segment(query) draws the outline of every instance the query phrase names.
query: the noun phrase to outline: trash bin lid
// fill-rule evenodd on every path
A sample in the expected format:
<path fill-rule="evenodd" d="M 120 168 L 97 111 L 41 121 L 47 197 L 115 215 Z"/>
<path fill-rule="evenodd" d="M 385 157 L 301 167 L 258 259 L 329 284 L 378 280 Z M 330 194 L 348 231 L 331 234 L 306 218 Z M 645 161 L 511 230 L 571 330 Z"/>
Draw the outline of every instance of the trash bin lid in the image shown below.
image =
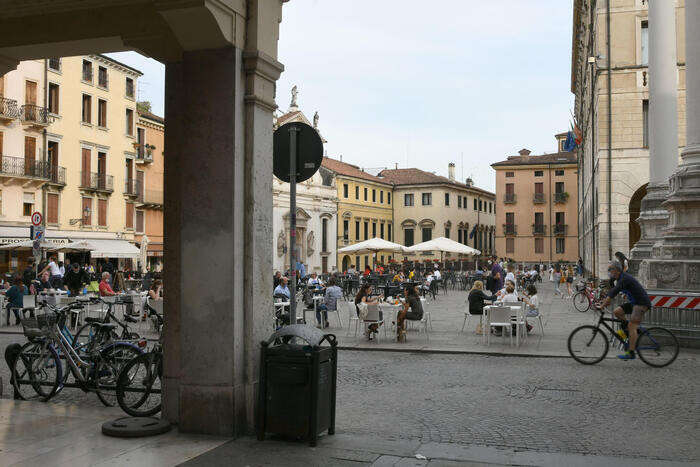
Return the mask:
<path fill-rule="evenodd" d="M 304 324 L 296 324 L 283 327 L 271 335 L 267 342 L 269 345 L 279 338 L 288 336 L 293 337 L 297 337 L 304 340 L 312 347 L 318 346 L 325 337 L 324 333 L 316 327 Z"/>

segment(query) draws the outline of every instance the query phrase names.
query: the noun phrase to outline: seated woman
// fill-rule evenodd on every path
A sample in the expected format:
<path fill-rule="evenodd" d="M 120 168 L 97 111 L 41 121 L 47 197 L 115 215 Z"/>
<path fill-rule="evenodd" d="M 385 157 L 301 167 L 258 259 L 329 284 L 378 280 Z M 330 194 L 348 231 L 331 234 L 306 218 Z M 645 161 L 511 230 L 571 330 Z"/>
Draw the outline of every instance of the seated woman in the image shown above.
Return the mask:
<path fill-rule="evenodd" d="M 469 309 L 470 314 L 475 315 L 483 315 L 484 302 L 487 300 L 493 301 L 497 298 L 492 295 L 487 295 L 484 291 L 484 286 L 482 281 L 478 280 L 474 282 L 473 286 L 468 295 Z M 482 335 L 483 331 L 480 321 L 475 332 Z"/>
<path fill-rule="evenodd" d="M 379 303 L 379 299 L 370 299 L 371 289 L 371 285 L 366 283 L 367 284 L 363 284 L 355 298 L 356 312 L 359 318 L 360 314 L 358 304 L 360 303 L 364 303 L 368 305 L 376 305 Z M 368 328 L 365 334 L 368 338 L 368 340 L 373 340 L 374 334 L 378 332 L 379 326 L 380 324 L 376 323 L 372 323 Z M 381 318 L 381 311 L 380 316 Z"/>
<path fill-rule="evenodd" d="M 526 294 L 523 298 L 523 300 L 527 305 L 527 310 L 526 317 L 535 317 L 539 316 L 539 308 L 538 310 L 539 303 L 537 294 L 537 290 L 534 284 L 530 284 L 526 290 Z M 528 333 L 533 327 L 527 322 L 527 327 Z"/>
<path fill-rule="evenodd" d="M 418 285 L 414 284 L 405 288 L 405 292 L 406 298 L 404 308 L 397 314 L 397 342 L 405 342 L 406 335 L 405 324 L 405 320 L 421 320 L 424 314 L 418 290 Z"/>
<path fill-rule="evenodd" d="M 160 281 L 159 279 L 152 282 L 148 295 L 151 300 L 157 300 L 161 298 L 162 284 L 161 279 Z"/>

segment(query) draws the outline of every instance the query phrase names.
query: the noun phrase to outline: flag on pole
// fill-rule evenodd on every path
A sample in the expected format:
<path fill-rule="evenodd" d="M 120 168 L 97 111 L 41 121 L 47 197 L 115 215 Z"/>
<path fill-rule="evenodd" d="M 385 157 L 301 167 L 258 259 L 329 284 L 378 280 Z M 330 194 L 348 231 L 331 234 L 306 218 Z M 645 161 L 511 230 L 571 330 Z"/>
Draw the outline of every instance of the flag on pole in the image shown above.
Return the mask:
<path fill-rule="evenodd" d="M 477 225 L 475 224 L 469 235 L 469 237 L 470 239 L 474 237 L 477 227 Z"/>
<path fill-rule="evenodd" d="M 570 152 L 574 151 L 577 147 L 578 146 L 575 140 L 575 139 L 574 135 L 572 131 L 567 132 L 567 136 L 563 146 L 564 151 Z"/>

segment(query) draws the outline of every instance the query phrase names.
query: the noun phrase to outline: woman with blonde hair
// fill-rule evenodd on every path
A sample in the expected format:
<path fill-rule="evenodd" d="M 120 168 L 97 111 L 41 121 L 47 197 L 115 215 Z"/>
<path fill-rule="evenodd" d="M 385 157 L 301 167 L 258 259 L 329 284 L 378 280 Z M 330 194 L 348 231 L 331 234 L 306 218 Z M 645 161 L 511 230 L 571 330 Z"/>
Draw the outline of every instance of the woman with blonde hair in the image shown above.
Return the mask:
<path fill-rule="evenodd" d="M 492 301 L 496 298 L 491 295 L 487 295 L 484 291 L 484 286 L 482 281 L 478 280 L 474 282 L 473 286 L 468 295 L 469 311 L 471 315 L 483 315 L 484 301 L 487 300 Z M 482 334 L 482 330 L 481 323 L 479 323 L 476 332 L 478 334 Z"/>
<path fill-rule="evenodd" d="M 570 264 L 567 269 L 566 280 L 566 281 L 568 296 L 567 298 L 571 298 L 573 295 L 572 287 L 574 276 L 574 272 L 573 268 Z"/>

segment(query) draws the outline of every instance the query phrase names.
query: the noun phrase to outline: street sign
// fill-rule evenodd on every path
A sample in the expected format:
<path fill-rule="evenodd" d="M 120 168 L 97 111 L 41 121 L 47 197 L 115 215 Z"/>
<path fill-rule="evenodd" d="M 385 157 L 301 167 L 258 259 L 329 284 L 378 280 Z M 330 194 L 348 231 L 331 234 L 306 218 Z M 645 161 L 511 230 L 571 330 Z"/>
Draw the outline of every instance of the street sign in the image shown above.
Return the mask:
<path fill-rule="evenodd" d="M 39 225 L 35 226 L 34 225 L 33 234 L 33 240 L 38 241 L 42 241 L 45 237 L 45 226 Z"/>
<path fill-rule="evenodd" d="M 321 164 L 323 155 L 323 143 L 317 131 L 310 125 L 300 122 L 291 122 L 281 126 L 274 132 L 273 143 L 273 173 L 279 179 L 285 182 L 290 183 L 290 143 L 291 139 L 290 128 L 296 128 L 296 183 L 302 182 L 312 177 L 318 170 Z"/>
<path fill-rule="evenodd" d="M 43 218 L 41 213 L 37 211 L 33 213 L 31 217 L 32 224 L 35 226 L 39 226 L 42 222 Z"/>

